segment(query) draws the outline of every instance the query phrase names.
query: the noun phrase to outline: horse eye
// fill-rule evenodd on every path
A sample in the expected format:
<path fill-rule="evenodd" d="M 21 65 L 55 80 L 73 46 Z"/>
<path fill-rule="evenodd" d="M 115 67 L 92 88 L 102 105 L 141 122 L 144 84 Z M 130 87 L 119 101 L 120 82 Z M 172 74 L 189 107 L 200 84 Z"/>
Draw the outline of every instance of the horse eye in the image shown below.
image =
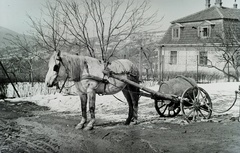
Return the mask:
<path fill-rule="evenodd" d="M 58 72 L 59 70 L 59 65 L 55 65 L 53 68 L 53 71 Z"/>

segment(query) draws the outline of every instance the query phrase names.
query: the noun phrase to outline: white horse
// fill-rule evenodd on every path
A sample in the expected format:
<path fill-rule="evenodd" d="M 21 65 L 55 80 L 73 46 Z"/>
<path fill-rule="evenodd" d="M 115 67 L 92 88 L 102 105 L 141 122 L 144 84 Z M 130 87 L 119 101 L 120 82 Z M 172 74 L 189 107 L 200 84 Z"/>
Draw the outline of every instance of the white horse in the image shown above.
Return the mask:
<path fill-rule="evenodd" d="M 110 77 L 105 76 L 103 73 L 104 67 L 104 63 L 97 59 L 91 57 L 74 55 L 62 52 L 54 52 L 49 61 L 49 68 L 45 80 L 46 86 L 51 87 L 57 83 L 61 79 L 65 76 L 66 77 L 73 81 L 80 97 L 81 102 L 82 118 L 80 123 L 76 127 L 76 129 L 82 129 L 89 130 L 93 129 L 95 121 L 95 106 L 96 94 L 100 94 L 107 95 L 114 94 L 120 91 L 122 91 L 124 95 L 127 100 L 129 106 L 129 110 L 128 117 L 125 123 L 127 126 L 132 121 L 137 124 L 138 105 L 139 95 L 140 92 L 138 88 L 115 79 Z M 120 59 L 111 62 L 107 67 L 109 71 L 122 77 L 138 83 L 139 81 L 139 72 L 132 62 L 126 59 Z M 91 115 L 91 119 L 88 124 L 84 127 L 87 120 L 87 113 L 86 111 L 87 103 L 89 103 L 89 110 Z"/>

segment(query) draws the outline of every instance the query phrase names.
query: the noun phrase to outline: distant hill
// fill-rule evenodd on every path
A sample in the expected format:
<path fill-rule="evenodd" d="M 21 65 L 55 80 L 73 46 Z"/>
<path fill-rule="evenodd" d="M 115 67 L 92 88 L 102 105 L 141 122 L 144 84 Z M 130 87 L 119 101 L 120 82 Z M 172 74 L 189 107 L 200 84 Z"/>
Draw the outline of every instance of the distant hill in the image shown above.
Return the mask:
<path fill-rule="evenodd" d="M 8 47 L 13 47 L 11 43 L 11 41 L 10 43 L 7 39 L 13 40 L 12 39 L 12 38 L 18 36 L 22 41 L 24 38 L 24 37 L 28 40 L 31 40 L 31 36 L 27 35 L 20 34 L 16 32 L 0 26 L 0 57 L 9 57 L 10 54 L 11 57 L 11 53 L 9 54 L 9 50 L 6 50 L 3 48 Z M 22 53 L 18 51 L 20 54 Z M 12 51 L 14 52 L 16 51 Z M 16 53 L 12 53 L 14 54 Z"/>
<path fill-rule="evenodd" d="M 21 38 L 22 35 L 16 32 L 0 26 L 0 48 L 1 48 L 5 47 L 5 43 L 6 45 L 10 45 L 10 43 L 5 39 L 3 38 L 10 38 L 10 35 L 17 36 L 18 34 Z"/>

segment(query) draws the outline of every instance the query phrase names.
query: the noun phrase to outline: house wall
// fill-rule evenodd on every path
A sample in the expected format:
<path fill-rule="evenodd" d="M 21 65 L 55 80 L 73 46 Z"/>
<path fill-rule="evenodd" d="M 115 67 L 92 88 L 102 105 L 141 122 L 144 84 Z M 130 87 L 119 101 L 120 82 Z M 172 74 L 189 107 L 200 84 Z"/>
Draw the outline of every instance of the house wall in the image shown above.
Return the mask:
<path fill-rule="evenodd" d="M 163 50 L 164 59 L 163 62 L 163 71 L 166 72 L 197 72 L 197 70 L 200 72 L 217 73 L 221 74 L 218 70 L 204 66 L 198 64 L 197 61 L 199 57 L 199 51 L 207 51 L 207 57 L 212 63 L 212 64 L 222 68 L 223 64 L 222 62 L 219 62 L 219 58 L 216 55 L 216 53 L 215 48 L 211 47 L 164 47 Z M 177 51 L 177 64 L 174 64 L 176 65 L 170 63 L 170 56 L 171 51 Z M 211 62 L 209 62 L 208 63 L 209 66 Z"/>

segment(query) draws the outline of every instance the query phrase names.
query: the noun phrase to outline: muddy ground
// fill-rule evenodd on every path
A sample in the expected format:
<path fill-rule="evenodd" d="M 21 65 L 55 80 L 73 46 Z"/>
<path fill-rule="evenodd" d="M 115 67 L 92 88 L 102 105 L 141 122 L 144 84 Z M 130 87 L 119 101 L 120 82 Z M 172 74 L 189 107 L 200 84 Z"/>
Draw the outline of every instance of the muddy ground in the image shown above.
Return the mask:
<path fill-rule="evenodd" d="M 240 149 L 240 123 L 237 119 L 228 115 L 212 116 L 216 119 L 205 122 L 200 122 L 188 124 L 177 124 L 173 123 L 167 119 L 156 117 L 150 120 L 141 119 L 138 125 L 125 126 L 122 122 L 117 121 L 115 122 L 102 119 L 98 119 L 94 130 L 90 131 L 75 130 L 74 127 L 79 122 L 80 116 L 78 113 L 64 112 L 62 113 L 50 111 L 47 107 L 42 107 L 30 102 L 20 102 L 16 103 L 2 101 L 0 104 L 0 153 L 38 153 L 53 152 L 72 153 L 76 152 L 81 153 L 145 153 L 193 153 L 239 153 Z M 180 115 L 175 119 L 182 120 Z"/>

